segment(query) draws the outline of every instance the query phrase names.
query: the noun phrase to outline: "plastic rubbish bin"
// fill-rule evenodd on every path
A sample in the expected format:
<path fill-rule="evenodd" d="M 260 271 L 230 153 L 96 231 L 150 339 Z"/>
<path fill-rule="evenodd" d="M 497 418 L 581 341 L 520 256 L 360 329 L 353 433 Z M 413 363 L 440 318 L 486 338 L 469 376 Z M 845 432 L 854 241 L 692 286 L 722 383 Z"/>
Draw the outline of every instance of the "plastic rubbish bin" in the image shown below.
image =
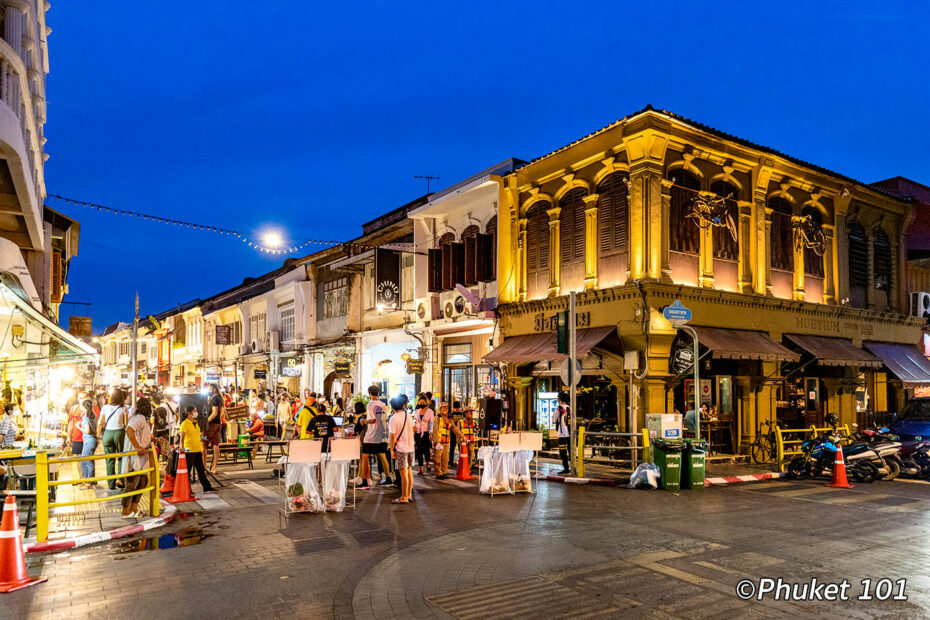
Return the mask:
<path fill-rule="evenodd" d="M 244 446 L 248 444 L 250 437 L 248 433 L 238 435 L 237 445 Z M 238 458 L 247 459 L 248 455 L 247 451 L 243 450 L 238 452 Z"/>
<path fill-rule="evenodd" d="M 681 474 L 681 489 L 704 489 L 705 485 L 706 463 L 706 455 L 708 448 L 707 442 L 699 441 L 689 441 L 682 455 Z"/>
<path fill-rule="evenodd" d="M 676 491 L 680 490 L 682 452 L 686 447 L 684 442 L 677 440 L 657 440 L 652 443 L 653 449 L 654 463 L 660 469 L 659 488 L 665 490 Z"/>

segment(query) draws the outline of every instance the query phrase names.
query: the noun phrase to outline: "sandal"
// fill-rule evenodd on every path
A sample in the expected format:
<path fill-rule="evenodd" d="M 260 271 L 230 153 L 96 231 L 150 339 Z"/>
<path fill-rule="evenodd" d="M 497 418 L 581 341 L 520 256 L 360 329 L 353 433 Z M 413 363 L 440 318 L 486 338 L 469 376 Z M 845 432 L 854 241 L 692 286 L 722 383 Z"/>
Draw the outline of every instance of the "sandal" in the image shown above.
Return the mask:
<path fill-rule="evenodd" d="M 392 501 L 392 504 L 406 504 L 409 502 L 408 501 L 397 498 Z"/>

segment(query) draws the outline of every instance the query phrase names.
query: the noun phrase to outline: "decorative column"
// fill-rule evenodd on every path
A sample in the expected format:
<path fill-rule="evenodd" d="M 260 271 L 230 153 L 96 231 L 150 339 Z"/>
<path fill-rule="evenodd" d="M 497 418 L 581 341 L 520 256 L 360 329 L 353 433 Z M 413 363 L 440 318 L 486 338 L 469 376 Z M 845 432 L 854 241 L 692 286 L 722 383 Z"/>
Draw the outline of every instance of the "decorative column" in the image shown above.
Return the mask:
<path fill-rule="evenodd" d="M 793 299 L 803 301 L 805 296 L 805 275 L 804 252 L 804 245 L 801 239 L 798 227 L 802 218 L 797 215 L 792 215 L 792 240 L 794 256 L 793 291 Z"/>
<path fill-rule="evenodd" d="M 751 293 L 753 289 L 752 248 L 751 240 L 752 203 L 740 201 L 738 205 L 738 247 L 739 251 L 738 258 L 738 290 L 743 293 Z"/>
<path fill-rule="evenodd" d="M 11 2 L 4 2 L 5 5 L 4 10 L 4 38 L 14 50 L 18 56 L 23 57 L 23 24 L 26 7 L 25 3 Z"/>
<path fill-rule="evenodd" d="M 661 222 L 660 265 L 661 269 L 660 280 L 665 283 L 671 283 L 672 281 L 669 257 L 670 233 L 669 229 L 670 223 L 670 192 L 674 182 L 670 179 L 661 178 Z"/>
<path fill-rule="evenodd" d="M 594 193 L 584 197 L 585 209 L 585 275 L 584 284 L 586 291 L 597 287 L 599 242 L 598 237 L 598 194 Z"/>
<path fill-rule="evenodd" d="M 527 227 L 528 221 L 526 217 L 522 217 L 517 220 L 517 235 L 516 254 L 514 258 L 514 262 L 511 268 L 515 270 L 515 274 L 518 284 L 518 297 L 521 302 L 526 300 L 527 294 L 527 276 L 526 261 Z"/>
<path fill-rule="evenodd" d="M 755 196 L 755 225 L 752 254 L 756 264 L 755 277 L 755 293 L 764 295 L 772 296 L 771 266 L 771 216 L 774 210 L 767 207 L 764 192 L 756 191 Z"/>
<path fill-rule="evenodd" d="M 707 226 L 709 227 L 700 229 L 699 262 L 699 270 L 700 286 L 709 288 L 713 288 L 714 283 L 713 260 L 713 226 Z"/>
<path fill-rule="evenodd" d="M 560 265 L 561 259 L 560 236 L 560 223 L 559 218 L 561 209 L 558 206 L 547 210 L 549 218 L 549 284 L 548 295 L 551 297 L 558 296 L 560 291 Z"/>
<path fill-rule="evenodd" d="M 663 219 L 662 170 L 662 163 L 650 159 L 641 161 L 630 168 L 629 208 L 630 212 L 629 264 L 630 280 L 644 279 L 657 280 L 661 278 L 663 261 L 662 252 L 663 232 L 667 227 L 667 219 Z M 667 266 L 667 251 L 664 260 Z"/>
<path fill-rule="evenodd" d="M 823 263 L 824 277 L 824 303 L 833 305 L 837 303 L 836 295 L 836 291 L 834 263 L 834 226 L 824 225 L 823 230 L 825 240 L 824 243 Z"/>
<path fill-rule="evenodd" d="M 647 238 L 645 220 L 646 204 L 645 175 L 643 165 L 631 166 L 630 177 L 630 190 L 628 194 L 629 212 L 629 234 L 628 245 L 629 251 L 628 268 L 630 281 L 642 279 L 646 273 L 646 266 Z"/>

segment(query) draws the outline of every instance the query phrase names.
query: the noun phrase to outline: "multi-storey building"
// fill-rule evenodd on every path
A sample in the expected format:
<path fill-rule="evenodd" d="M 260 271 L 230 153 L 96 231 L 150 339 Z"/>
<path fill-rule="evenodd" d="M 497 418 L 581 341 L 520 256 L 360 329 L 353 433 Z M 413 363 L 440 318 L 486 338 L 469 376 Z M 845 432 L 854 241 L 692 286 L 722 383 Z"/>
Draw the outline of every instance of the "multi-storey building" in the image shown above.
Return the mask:
<path fill-rule="evenodd" d="M 844 422 L 854 421 L 857 411 L 900 407 L 913 378 L 895 376 L 919 339 L 919 321 L 907 315 L 903 232 L 911 215 L 912 201 L 670 113 L 646 108 L 504 175 L 500 193 L 498 268 L 500 287 L 498 313 L 504 341 L 484 359 L 506 365 L 518 421 L 534 424 L 536 395 L 562 387 L 556 371 L 564 356 L 556 352 L 553 316 L 567 307 L 569 291 L 577 293 L 578 352 L 583 361 L 581 414 L 602 416 L 623 426 L 641 426 L 644 413 L 684 412 L 692 401 L 690 338 L 663 318 L 662 310 L 677 300 L 694 312 L 691 323 L 700 340 L 701 399 L 717 409 L 720 419 L 730 426 L 736 444 L 746 447 L 761 421 L 776 418 L 800 425 L 820 424 L 825 413 L 838 413 Z M 920 381 L 930 380 L 925 366 Z"/>

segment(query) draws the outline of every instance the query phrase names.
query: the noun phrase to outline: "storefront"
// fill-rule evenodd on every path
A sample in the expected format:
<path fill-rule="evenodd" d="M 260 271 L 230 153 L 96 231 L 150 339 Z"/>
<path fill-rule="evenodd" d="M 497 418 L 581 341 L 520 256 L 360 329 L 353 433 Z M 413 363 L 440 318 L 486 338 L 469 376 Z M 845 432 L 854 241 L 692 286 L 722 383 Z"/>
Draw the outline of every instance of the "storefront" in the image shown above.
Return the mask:
<path fill-rule="evenodd" d="M 489 344 L 494 328 L 489 326 L 485 328 L 452 332 L 436 332 L 435 336 L 438 342 L 439 362 L 435 367 L 438 371 L 438 377 L 434 377 L 434 395 L 441 400 L 450 402 L 459 401 L 467 408 L 478 408 L 479 399 L 488 398 L 500 391 L 500 371 L 492 365 L 483 361 L 484 356 L 491 351 Z"/>
<path fill-rule="evenodd" d="M 420 343 L 402 330 L 385 330 L 374 334 L 368 333 L 359 336 L 356 357 L 358 361 L 356 371 L 358 379 L 358 392 L 367 392 L 367 388 L 372 385 L 377 385 L 385 397 L 392 397 L 404 393 L 412 402 L 421 389 L 422 381 L 422 374 L 412 374 L 407 372 L 406 357 L 417 357 Z"/>

